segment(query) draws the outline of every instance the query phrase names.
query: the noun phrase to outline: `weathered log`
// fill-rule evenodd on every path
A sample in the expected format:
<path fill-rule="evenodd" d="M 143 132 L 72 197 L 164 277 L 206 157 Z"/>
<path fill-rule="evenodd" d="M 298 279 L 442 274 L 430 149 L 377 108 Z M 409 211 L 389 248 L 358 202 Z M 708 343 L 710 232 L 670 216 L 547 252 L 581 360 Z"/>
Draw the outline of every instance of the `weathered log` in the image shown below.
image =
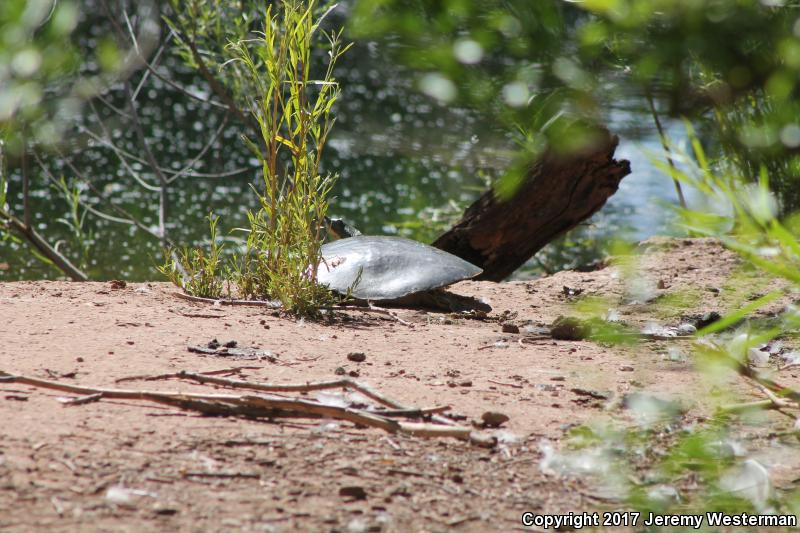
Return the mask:
<path fill-rule="evenodd" d="M 590 148 L 568 157 L 547 153 L 534 164 L 514 197 L 504 201 L 497 198 L 491 188 L 466 210 L 461 220 L 432 244 L 480 267 L 485 271 L 476 279 L 500 281 L 507 277 L 553 239 L 573 228 L 599 210 L 616 191 L 622 178 L 630 173 L 630 163 L 626 160 L 617 161 L 613 157 L 619 138 L 605 131 L 599 141 Z"/>

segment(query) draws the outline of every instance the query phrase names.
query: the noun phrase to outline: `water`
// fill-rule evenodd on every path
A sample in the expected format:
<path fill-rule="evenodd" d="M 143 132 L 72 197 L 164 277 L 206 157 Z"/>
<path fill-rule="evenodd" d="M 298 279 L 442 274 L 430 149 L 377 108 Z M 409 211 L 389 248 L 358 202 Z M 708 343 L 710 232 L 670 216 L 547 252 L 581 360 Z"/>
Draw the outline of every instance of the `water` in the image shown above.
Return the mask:
<path fill-rule="evenodd" d="M 513 151 L 512 141 L 477 112 L 442 106 L 413 90 L 409 76 L 385 58 L 379 46 L 361 42 L 346 57 L 336 72 L 344 90 L 323 168 L 340 175 L 331 204 L 331 215 L 342 216 L 368 234 L 401 234 L 429 242 L 484 190 L 487 182 L 501 174 Z M 133 130 L 108 107 L 98 103 L 81 117 L 72 142 L 59 153 L 42 154 L 47 172 L 34 164 L 32 206 L 36 228 L 77 264 L 80 260 L 80 246 L 67 224 L 57 220 L 67 213 L 67 204 L 47 180 L 64 176 L 82 190 L 82 197 L 96 209 L 119 217 L 110 204 L 123 209 L 156 231 L 158 194 L 141 187 L 130 175 L 137 171 L 141 180 L 154 184 L 156 179 L 139 160 L 145 156 Z M 237 124 L 224 125 L 219 141 L 194 165 L 195 172 L 221 176 L 180 178 L 169 190 L 169 215 L 167 227 L 172 241 L 186 245 L 203 244 L 207 232 L 205 217 L 211 210 L 222 217 L 222 228 L 229 252 L 237 246 L 242 235 L 234 229 L 246 225 L 246 211 L 257 207 L 251 187 L 260 185 L 259 167 L 245 151 Z M 609 129 L 622 136 L 616 157 L 630 159 L 633 172 L 623 180 L 619 191 L 587 227 L 591 239 L 602 240 L 612 235 L 634 240 L 669 231 L 669 211 L 661 205 L 675 201 L 674 186 L 650 161 L 662 153 L 657 138 L 638 135 L 649 115 L 613 114 Z M 168 170 L 177 171 L 194 158 L 224 118 L 221 113 L 171 91 L 151 77 L 138 99 L 140 114 L 148 125 L 147 140 L 160 163 Z M 88 261 L 82 266 L 92 279 L 161 280 L 154 267 L 163 260 L 158 240 L 133 226 L 87 216 L 82 237 L 89 245 Z M 61 274 L 36 258 L 25 244 L 0 240 L 0 280 L 54 278 Z M 108 134 L 131 155 L 124 166 L 116 153 L 96 140 Z M 10 199 L 15 212 L 21 216 L 20 175 L 11 175 Z M 175 67 L 180 82 L 191 88 L 195 74 Z M 120 88 L 106 96 L 110 104 L 124 106 Z M 104 203 L 83 181 L 84 177 L 110 201 Z"/>

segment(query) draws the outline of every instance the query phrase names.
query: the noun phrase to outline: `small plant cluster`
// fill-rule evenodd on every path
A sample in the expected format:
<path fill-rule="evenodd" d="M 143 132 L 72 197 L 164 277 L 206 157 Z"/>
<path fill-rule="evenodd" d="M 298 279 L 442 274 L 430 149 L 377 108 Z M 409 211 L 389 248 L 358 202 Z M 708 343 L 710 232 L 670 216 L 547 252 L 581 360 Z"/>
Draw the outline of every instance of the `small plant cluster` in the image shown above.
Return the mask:
<path fill-rule="evenodd" d="M 316 282 L 329 195 L 337 175 L 321 173 L 320 162 L 334 120 L 330 110 L 341 94 L 333 75 L 334 65 L 348 47 L 341 43 L 341 32 L 327 33 L 319 27 L 324 17 L 314 20 L 315 1 L 284 0 L 280 5 L 280 14 L 273 13 L 272 6 L 268 7 L 263 30 L 256 39 L 243 39 L 226 46 L 230 59 L 222 65 L 241 87 L 249 87 L 249 94 L 242 94 L 258 126 L 261 137 L 257 142 L 244 136 L 245 143 L 262 164 L 263 190 L 254 188 L 259 204 L 258 211 L 248 213 L 249 227 L 242 229 L 248 234 L 244 252 L 234 254 L 231 263 L 222 268 L 220 248 L 216 243 L 218 218 L 210 217 L 212 243 L 208 255 L 199 250 L 182 250 L 176 259 L 171 251 L 161 271 L 189 294 L 217 298 L 223 293 L 223 279 L 236 288 L 241 297 L 281 301 L 285 309 L 301 315 L 310 314 L 333 301 L 331 293 Z M 319 34 L 327 41 L 327 66 L 321 79 L 311 79 L 311 67 L 315 60 L 312 46 Z"/>

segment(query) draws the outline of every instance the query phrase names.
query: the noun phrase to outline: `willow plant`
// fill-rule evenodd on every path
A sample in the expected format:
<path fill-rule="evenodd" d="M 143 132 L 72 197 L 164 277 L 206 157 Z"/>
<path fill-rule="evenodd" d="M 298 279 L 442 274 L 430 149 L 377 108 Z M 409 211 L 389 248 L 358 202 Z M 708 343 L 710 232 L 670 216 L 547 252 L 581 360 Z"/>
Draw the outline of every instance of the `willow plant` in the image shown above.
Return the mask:
<path fill-rule="evenodd" d="M 312 314 L 321 306 L 331 302 L 330 292 L 317 284 L 317 271 L 321 258 L 320 250 L 324 233 L 323 222 L 328 206 L 328 197 L 337 175 L 321 173 L 320 164 L 334 119 L 330 110 L 340 95 L 340 89 L 333 76 L 334 65 L 349 46 L 342 45 L 341 32 L 326 33 L 319 25 L 324 17 L 314 21 L 315 2 L 284 0 L 277 14 L 268 8 L 263 33 L 256 39 L 244 40 L 228 45 L 232 58 L 224 67 L 235 70 L 235 76 L 246 80 L 253 91 L 248 103 L 260 129 L 261 139 L 254 141 L 245 137 L 245 141 L 262 163 L 263 190 L 256 189 L 260 206 L 257 211 L 248 213 L 249 223 L 246 252 L 234 258 L 233 280 L 242 296 L 280 300 L 285 309 L 300 314 Z M 320 59 L 313 54 L 313 44 L 323 38 L 329 50 L 321 79 L 312 79 L 312 65 Z"/>

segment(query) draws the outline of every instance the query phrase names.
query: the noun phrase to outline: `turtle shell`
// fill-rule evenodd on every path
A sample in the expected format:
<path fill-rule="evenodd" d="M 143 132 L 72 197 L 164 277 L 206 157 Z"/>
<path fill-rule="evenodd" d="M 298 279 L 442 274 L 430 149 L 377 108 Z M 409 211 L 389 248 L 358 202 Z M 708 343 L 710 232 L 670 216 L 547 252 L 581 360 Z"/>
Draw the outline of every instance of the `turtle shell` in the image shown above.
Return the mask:
<path fill-rule="evenodd" d="M 333 290 L 344 294 L 353 286 L 353 297 L 366 300 L 391 300 L 415 293 L 440 288 L 462 280 L 477 276 L 483 271 L 474 265 L 445 251 L 406 238 L 387 236 L 356 236 L 324 244 L 321 248 L 322 261 L 318 269 L 318 281 Z"/>

